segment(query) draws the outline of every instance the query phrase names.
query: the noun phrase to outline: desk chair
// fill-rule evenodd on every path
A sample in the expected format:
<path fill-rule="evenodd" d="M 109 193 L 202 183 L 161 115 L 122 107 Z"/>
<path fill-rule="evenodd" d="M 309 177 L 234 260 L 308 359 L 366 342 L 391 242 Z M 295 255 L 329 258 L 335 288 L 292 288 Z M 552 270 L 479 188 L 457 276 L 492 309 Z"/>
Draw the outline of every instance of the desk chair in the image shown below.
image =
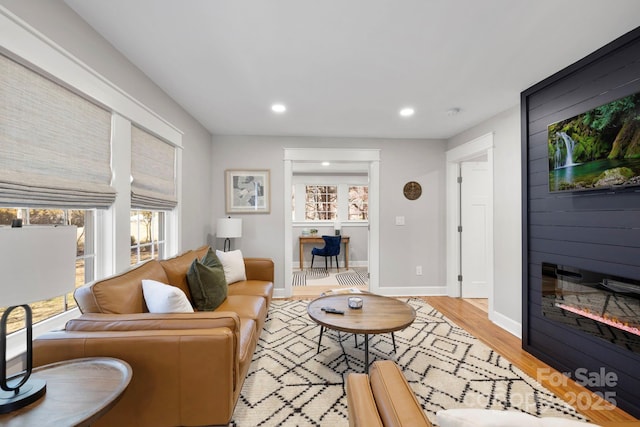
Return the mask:
<path fill-rule="evenodd" d="M 342 236 L 335 236 L 323 235 L 322 237 L 326 245 L 322 248 L 312 248 L 312 259 L 311 268 L 313 268 L 314 259 L 316 255 L 325 257 L 325 269 L 327 269 L 327 257 L 331 259 L 335 256 L 336 262 L 336 266 L 339 272 L 338 254 L 339 256 L 341 245 Z"/>

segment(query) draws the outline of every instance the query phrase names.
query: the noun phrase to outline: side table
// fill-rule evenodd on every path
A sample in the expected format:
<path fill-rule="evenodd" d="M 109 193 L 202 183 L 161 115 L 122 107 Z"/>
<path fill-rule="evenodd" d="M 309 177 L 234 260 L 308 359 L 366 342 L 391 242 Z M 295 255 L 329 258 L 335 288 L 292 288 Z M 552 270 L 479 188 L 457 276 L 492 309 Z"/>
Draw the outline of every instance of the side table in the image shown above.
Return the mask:
<path fill-rule="evenodd" d="M 133 373 L 129 364 L 119 359 L 103 357 L 86 358 L 67 360 L 43 366 L 33 370 L 32 377 L 46 380 L 47 388 L 44 397 L 33 403 L 20 409 L 0 416 L 0 425 L 6 427 L 57 426 L 89 426 L 115 405 L 129 384 Z"/>

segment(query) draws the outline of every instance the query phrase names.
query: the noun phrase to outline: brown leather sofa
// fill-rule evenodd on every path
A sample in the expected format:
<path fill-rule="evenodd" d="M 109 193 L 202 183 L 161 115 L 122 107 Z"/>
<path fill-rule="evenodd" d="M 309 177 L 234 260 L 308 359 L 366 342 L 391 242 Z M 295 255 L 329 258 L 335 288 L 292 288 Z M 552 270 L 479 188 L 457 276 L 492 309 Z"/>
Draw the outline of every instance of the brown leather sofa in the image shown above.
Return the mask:
<path fill-rule="evenodd" d="M 229 285 L 227 299 L 213 312 L 150 314 L 144 301 L 141 280 L 152 279 L 179 287 L 191 298 L 185 274 L 194 258 L 203 258 L 209 247 L 203 247 L 167 260 L 152 260 L 118 275 L 94 282 L 77 289 L 74 296 L 83 315 L 66 323 L 65 330 L 48 333 L 34 340 L 34 367 L 68 359 L 97 356 L 109 356 L 127 361 L 133 369 L 132 381 L 120 400 L 95 426 L 180 426 L 227 425 L 230 421 L 262 329 L 273 293 L 274 264 L 270 259 L 244 258 L 247 280 Z"/>
<path fill-rule="evenodd" d="M 400 369 L 395 362 L 388 360 L 373 362 L 368 374 L 348 374 L 346 382 L 346 387 L 350 427 L 398 427 L 402 426 L 409 427 L 428 427 L 432 425 L 426 416 Z"/>

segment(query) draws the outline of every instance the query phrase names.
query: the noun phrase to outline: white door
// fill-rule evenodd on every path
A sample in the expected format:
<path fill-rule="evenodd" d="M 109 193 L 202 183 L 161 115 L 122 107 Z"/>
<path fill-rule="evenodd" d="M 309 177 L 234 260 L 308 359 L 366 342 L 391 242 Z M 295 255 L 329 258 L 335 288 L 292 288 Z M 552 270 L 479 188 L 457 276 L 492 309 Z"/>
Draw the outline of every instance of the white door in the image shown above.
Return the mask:
<path fill-rule="evenodd" d="M 462 298 L 488 298 L 490 291 L 489 274 L 492 267 L 489 264 L 492 257 L 488 257 L 491 251 L 489 234 L 490 230 L 489 188 L 490 184 L 488 162 L 461 162 L 461 169 L 460 205 L 461 229 L 461 254 Z"/>

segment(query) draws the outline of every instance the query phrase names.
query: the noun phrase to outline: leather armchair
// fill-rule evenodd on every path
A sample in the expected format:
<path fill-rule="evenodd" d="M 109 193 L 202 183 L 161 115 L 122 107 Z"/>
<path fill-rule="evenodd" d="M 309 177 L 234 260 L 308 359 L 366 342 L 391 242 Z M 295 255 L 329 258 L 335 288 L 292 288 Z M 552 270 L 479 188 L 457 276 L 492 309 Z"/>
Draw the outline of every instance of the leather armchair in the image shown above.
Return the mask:
<path fill-rule="evenodd" d="M 396 363 L 392 361 L 387 360 L 373 362 L 368 375 L 351 373 L 347 376 L 346 385 L 350 427 L 430 427 L 431 425 L 404 376 Z"/>

